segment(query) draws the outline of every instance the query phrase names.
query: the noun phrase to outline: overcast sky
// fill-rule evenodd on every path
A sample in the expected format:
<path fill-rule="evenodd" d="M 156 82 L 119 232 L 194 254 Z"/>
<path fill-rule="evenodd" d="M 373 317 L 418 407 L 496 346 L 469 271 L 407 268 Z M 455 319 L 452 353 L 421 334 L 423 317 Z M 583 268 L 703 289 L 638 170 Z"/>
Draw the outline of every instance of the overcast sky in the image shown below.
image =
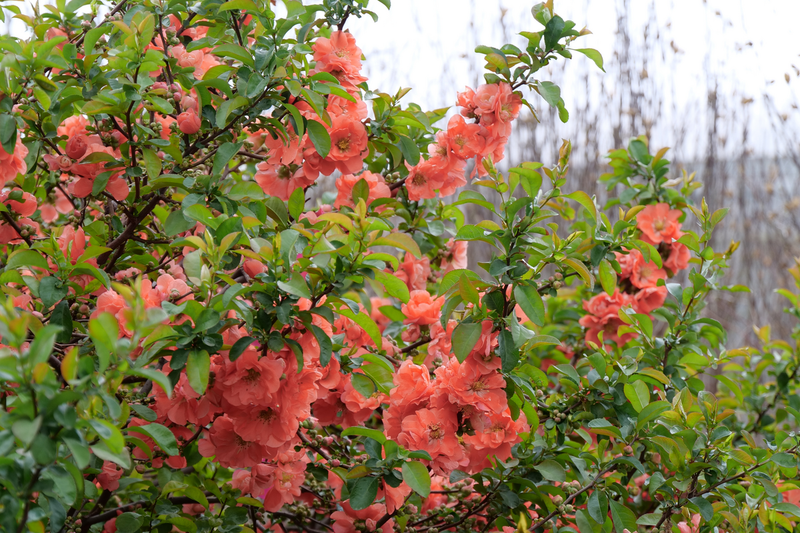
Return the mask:
<path fill-rule="evenodd" d="M 796 66 L 800 66 L 796 24 L 800 17 L 800 0 L 657 0 L 655 11 L 648 0 L 556 0 L 556 13 L 575 21 L 578 28 L 586 26 L 594 33 L 575 42 L 575 46 L 599 49 L 605 59 L 607 72 L 615 67 L 614 53 L 619 13 L 624 13 L 634 47 L 655 35 L 644 36 L 644 29 L 649 19 L 663 42 L 674 44 L 665 51 L 656 50 L 648 60 L 647 77 L 664 89 L 665 107 L 673 111 L 664 113 L 653 132 L 654 139 L 670 145 L 676 121 L 685 121 L 688 114 L 703 115 L 712 74 L 719 84 L 718 91 L 738 101 L 752 98 L 751 115 L 755 151 L 769 153 L 775 150 L 774 125 L 769 120 L 764 94 L 773 99 L 778 112 L 788 114 L 787 127 L 798 128 L 798 115 L 791 107 L 800 92 Z M 390 14 L 375 1 L 380 19 L 376 24 L 369 17 L 347 23 L 367 58 L 365 65 L 372 86 L 388 90 L 399 85 L 415 88 L 407 97 L 428 109 L 452 105 L 457 89 L 478 83 L 480 65 L 473 51 L 476 44 L 499 45 L 508 41 L 524 48 L 525 40 L 517 34 L 521 31 L 538 31 L 541 27 L 530 15 L 530 0 L 394 0 Z M 576 86 L 577 76 L 590 62 L 578 55 L 574 61 L 554 63 L 540 78 L 554 77 L 562 81 L 562 94 L 569 110 L 587 99 L 598 105 L 615 94 L 614 77 L 596 70 L 593 89 Z M 553 133 L 554 140 L 567 133 L 568 128 Z M 703 143 L 702 134 L 690 144 Z M 790 74 L 790 84 L 783 76 Z"/>

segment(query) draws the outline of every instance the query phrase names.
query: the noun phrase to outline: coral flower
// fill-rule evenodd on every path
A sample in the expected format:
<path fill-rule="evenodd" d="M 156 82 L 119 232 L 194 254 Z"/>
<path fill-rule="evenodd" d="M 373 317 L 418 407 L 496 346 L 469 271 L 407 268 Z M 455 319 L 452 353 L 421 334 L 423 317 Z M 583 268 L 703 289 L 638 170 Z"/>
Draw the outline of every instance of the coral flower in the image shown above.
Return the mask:
<path fill-rule="evenodd" d="M 444 297 L 440 297 L 435 299 L 426 291 L 422 290 L 415 290 L 410 293 L 409 303 L 403 305 L 401 310 L 406 317 L 404 324 L 429 325 L 438 321 L 441 309 L 444 302 Z"/>
<path fill-rule="evenodd" d="M 14 180 L 18 174 L 25 174 L 27 170 L 27 166 L 24 161 L 28 154 L 28 148 L 23 144 L 19 135 L 17 135 L 17 139 L 15 147 L 12 154 L 7 153 L 4 148 L 0 145 L 0 186 Z"/>
<path fill-rule="evenodd" d="M 391 192 L 382 175 L 373 173 L 369 171 L 364 171 L 361 175 L 345 174 L 341 175 L 336 181 L 336 186 L 338 194 L 333 206 L 337 208 L 344 206 L 354 207 L 352 196 L 353 189 L 360 180 L 364 179 L 368 187 L 368 197 L 366 201 L 367 205 L 379 198 L 391 198 Z"/>
<path fill-rule="evenodd" d="M 662 242 L 671 242 L 681 236 L 680 225 L 678 220 L 683 213 L 679 210 L 670 209 L 669 205 L 665 203 L 660 203 L 646 206 L 637 216 L 637 227 L 642 233 L 643 240 L 655 245 Z"/>
<path fill-rule="evenodd" d="M 266 194 L 277 197 L 283 200 L 288 200 L 295 189 L 304 188 L 312 184 L 316 180 L 307 178 L 303 167 L 281 165 L 277 166 L 267 161 L 257 164 L 254 179 Z"/>
<path fill-rule="evenodd" d="M 457 424 L 455 413 L 451 410 L 439 408 L 429 409 L 423 408 L 404 418 L 401 425 L 402 429 L 396 440 L 409 450 L 425 450 L 430 454 L 433 460 L 432 465 L 437 465 L 439 470 L 445 465 L 454 463 L 453 468 L 463 456 L 463 451 L 456 435 Z M 440 457 L 442 461 L 437 461 Z"/>
<path fill-rule="evenodd" d="M 216 460 L 223 468 L 240 468 L 251 467 L 261 463 L 263 458 L 268 454 L 268 450 L 255 442 L 245 440 L 235 432 L 232 420 L 224 414 L 215 420 L 207 438 L 201 439 L 198 443 L 198 451 L 205 457 L 216 456 Z"/>

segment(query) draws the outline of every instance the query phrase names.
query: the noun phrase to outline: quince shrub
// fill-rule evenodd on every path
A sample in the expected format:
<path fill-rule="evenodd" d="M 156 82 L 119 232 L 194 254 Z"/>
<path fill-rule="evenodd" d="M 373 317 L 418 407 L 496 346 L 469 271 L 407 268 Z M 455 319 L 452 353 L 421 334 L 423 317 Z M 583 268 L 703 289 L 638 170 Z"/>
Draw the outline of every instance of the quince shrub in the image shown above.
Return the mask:
<path fill-rule="evenodd" d="M 726 350 L 723 326 L 700 313 L 712 290 L 744 290 L 720 282 L 735 243 L 723 253 L 710 247 L 711 232 L 727 211 L 692 205 L 693 175 L 669 180 L 665 148 L 652 155 L 644 138 L 610 154 L 611 171 L 600 180 L 623 192 L 602 210 L 584 191 L 565 192 L 571 144 L 564 141 L 555 167 L 527 162 L 503 172 L 496 170 L 515 120 L 536 93 L 568 120 L 559 86 L 537 77 L 545 65 L 578 52 L 604 67 L 596 50 L 573 47 L 584 32 L 554 13 L 552 1 L 532 7 L 534 31 L 521 33 L 525 46 L 478 47 L 486 62 L 485 84 L 456 95 L 457 112 L 440 128 L 446 109 L 427 111 L 404 100 L 408 88 L 389 93 L 371 88 L 362 73 L 362 53 L 346 21 L 390 8 L 389 0 L 286 1 L 280 8 L 263 0 L 58 1 L 30 18 L 9 2 L 0 12 L 28 24 L 29 38 L 1 37 L 0 102 L 0 291 L 0 528 L 16 532 L 303 532 L 576 531 L 581 533 L 793 531 L 800 515 L 794 481 L 797 474 L 798 349 L 759 330 L 764 347 Z M 467 269 L 468 245 L 478 240 L 496 250 L 479 274 Z M 494 217 L 467 225 L 459 206 L 476 203 Z M 309 191 L 321 180 L 335 181 L 336 192 L 314 205 Z M 699 378 L 717 367 L 715 396 Z M 796 315 L 799 296 L 787 291 Z"/>

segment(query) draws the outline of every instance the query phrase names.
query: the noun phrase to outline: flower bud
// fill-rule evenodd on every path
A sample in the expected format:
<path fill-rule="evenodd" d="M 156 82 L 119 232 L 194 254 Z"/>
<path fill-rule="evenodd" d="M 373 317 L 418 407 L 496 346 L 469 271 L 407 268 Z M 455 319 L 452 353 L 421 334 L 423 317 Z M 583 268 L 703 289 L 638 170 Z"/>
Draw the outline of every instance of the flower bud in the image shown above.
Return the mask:
<path fill-rule="evenodd" d="M 201 124 L 201 119 L 194 110 L 189 110 L 178 115 L 177 120 L 178 127 L 183 134 L 195 134 L 200 130 Z"/>

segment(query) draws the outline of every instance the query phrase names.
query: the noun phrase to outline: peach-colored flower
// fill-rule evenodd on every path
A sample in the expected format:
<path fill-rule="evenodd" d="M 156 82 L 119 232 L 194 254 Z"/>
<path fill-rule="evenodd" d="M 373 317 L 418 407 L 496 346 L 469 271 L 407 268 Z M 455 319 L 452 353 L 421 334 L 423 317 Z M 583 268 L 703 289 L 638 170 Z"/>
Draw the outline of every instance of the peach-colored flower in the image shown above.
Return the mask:
<path fill-rule="evenodd" d="M 65 136 L 69 139 L 79 135 L 86 135 L 87 133 L 86 127 L 89 125 L 88 119 L 81 115 L 75 115 L 65 119 L 57 129 L 58 136 Z"/>
<path fill-rule="evenodd" d="M 27 166 L 24 161 L 28 154 L 28 149 L 22 142 L 18 133 L 16 144 L 12 154 L 7 153 L 4 148 L 0 145 L 0 186 L 14 180 L 18 174 L 25 174 L 27 171 Z"/>
<path fill-rule="evenodd" d="M 663 262 L 663 266 L 668 269 L 674 274 L 689 267 L 688 266 L 691 254 L 689 250 L 684 244 L 677 242 L 673 242 L 670 246 L 670 252 L 667 258 Z"/>
<path fill-rule="evenodd" d="M 332 161 L 337 169 L 344 174 L 352 174 L 362 170 L 363 162 L 368 150 L 368 137 L 364 125 L 356 119 L 348 115 L 341 115 L 333 118 L 329 133 L 331 140 L 331 146 L 330 151 L 326 159 Z"/>
<path fill-rule="evenodd" d="M 366 181 L 368 188 L 368 197 L 366 201 L 367 205 L 380 198 L 391 198 L 391 192 L 382 175 L 373 173 L 369 171 L 364 171 L 361 175 L 343 174 L 337 179 L 335 184 L 338 192 L 334 205 L 337 209 L 343 206 L 355 207 L 352 197 L 353 188 L 362 178 Z"/>
<path fill-rule="evenodd" d="M 429 409 L 423 408 L 402 419 L 401 430 L 396 440 L 408 450 L 425 450 L 432 456 L 431 467 L 438 473 L 452 470 L 463 457 L 463 449 L 458 440 L 456 432 L 457 428 L 457 421 L 454 411 L 448 409 L 438 408 Z"/>
<path fill-rule="evenodd" d="M 113 491 L 117 490 L 119 487 L 119 481 L 124 471 L 114 463 L 109 461 L 104 461 L 101 471 L 97 476 L 97 480 L 101 487 L 106 490 Z"/>
<path fill-rule="evenodd" d="M 659 203 L 646 206 L 637 216 L 637 227 L 642 233 L 642 239 L 654 245 L 664 242 L 670 243 L 674 239 L 679 238 L 682 234 L 680 230 L 681 225 L 678 220 L 683 214 L 680 210 L 671 210 L 669 204 L 663 203 Z"/>
<path fill-rule="evenodd" d="M 266 194 L 277 197 L 283 200 L 288 200 L 295 189 L 300 188 L 304 188 L 312 184 L 315 180 L 308 177 L 304 171 L 304 167 L 289 166 L 281 165 L 280 166 L 272 165 L 269 161 L 265 161 L 256 166 L 257 171 L 253 178 Z"/>
<path fill-rule="evenodd" d="M 211 68 L 219 64 L 218 60 L 204 49 L 194 50 L 188 53 L 183 45 L 170 46 L 171 55 L 176 58 L 178 66 L 185 68 L 189 68 L 194 67 L 194 75 L 197 80 L 202 79 L 206 72 Z"/>
<path fill-rule="evenodd" d="M 677 526 L 681 533 L 699 533 L 699 526 L 701 519 L 701 514 L 694 514 L 691 519 L 691 525 L 684 521 L 679 522 Z"/>
<path fill-rule="evenodd" d="M 441 265 L 442 272 L 446 274 L 454 270 L 466 269 L 468 264 L 467 259 L 468 241 L 456 241 L 451 239 L 446 243 L 445 250 L 445 254 L 442 260 Z"/>
<path fill-rule="evenodd" d="M 178 115 L 177 119 L 178 127 L 182 133 L 191 135 L 196 133 L 200 130 L 201 124 L 201 120 L 197 113 L 193 108 Z"/>
<path fill-rule="evenodd" d="M 417 259 L 410 252 L 406 252 L 403 262 L 399 265 L 399 269 L 394 273 L 397 278 L 404 282 L 408 286 L 409 290 L 425 290 L 427 286 L 427 282 L 431 273 L 429 257 L 425 256 Z"/>
<path fill-rule="evenodd" d="M 426 291 L 422 290 L 415 290 L 410 293 L 409 303 L 403 305 L 401 311 L 406 317 L 404 324 L 429 325 L 438 321 L 442 306 L 444 302 L 444 297 L 440 297 L 435 299 Z"/>
<path fill-rule="evenodd" d="M 666 280 L 666 272 L 658 267 L 653 261 L 645 262 L 643 257 L 640 254 L 640 259 L 635 262 L 632 271 L 630 280 L 633 285 L 640 289 L 656 287 L 659 279 Z"/>

